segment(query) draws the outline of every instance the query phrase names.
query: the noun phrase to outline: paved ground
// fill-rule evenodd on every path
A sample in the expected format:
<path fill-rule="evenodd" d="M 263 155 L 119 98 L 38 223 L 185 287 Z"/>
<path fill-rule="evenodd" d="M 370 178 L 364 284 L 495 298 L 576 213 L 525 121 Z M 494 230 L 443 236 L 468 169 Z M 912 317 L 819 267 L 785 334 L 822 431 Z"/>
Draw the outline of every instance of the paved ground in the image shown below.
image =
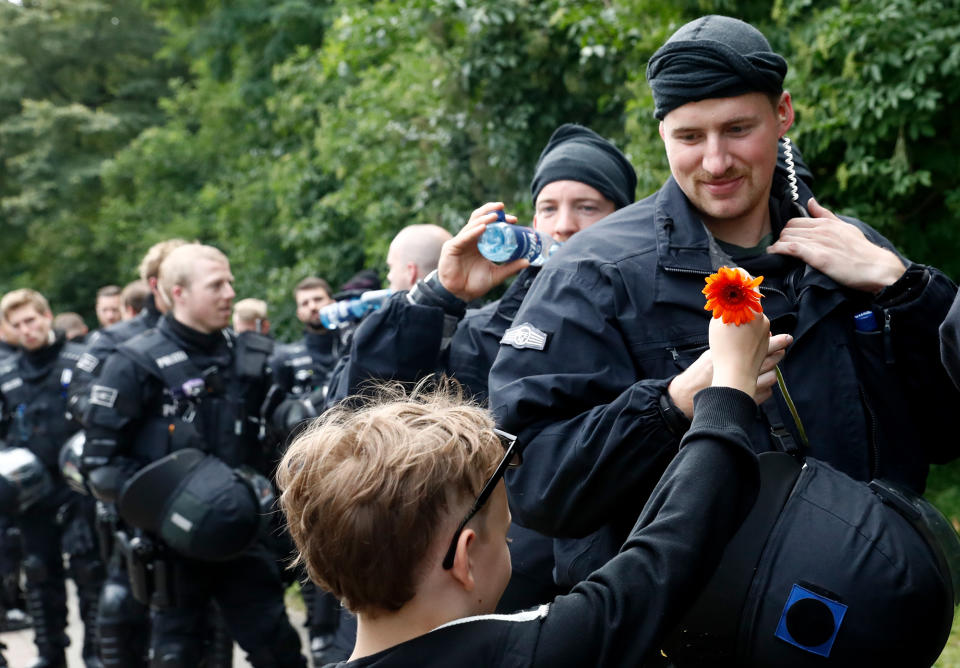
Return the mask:
<path fill-rule="evenodd" d="M 36 660 L 36 651 L 33 641 L 33 631 L 28 629 L 20 631 L 0 634 L 0 640 L 8 646 L 4 653 L 11 668 L 25 668 Z M 69 625 L 68 632 L 71 638 L 71 644 L 68 650 L 68 668 L 83 668 L 83 662 L 81 658 L 82 642 L 82 629 L 78 616 L 75 593 L 69 581 Z M 306 657 L 307 638 L 304 626 L 304 615 L 302 609 L 295 605 L 288 605 L 288 611 L 292 622 L 300 634 L 302 649 Z M 235 646 L 233 668 L 249 668 L 250 664 L 245 660 L 243 651 Z"/>

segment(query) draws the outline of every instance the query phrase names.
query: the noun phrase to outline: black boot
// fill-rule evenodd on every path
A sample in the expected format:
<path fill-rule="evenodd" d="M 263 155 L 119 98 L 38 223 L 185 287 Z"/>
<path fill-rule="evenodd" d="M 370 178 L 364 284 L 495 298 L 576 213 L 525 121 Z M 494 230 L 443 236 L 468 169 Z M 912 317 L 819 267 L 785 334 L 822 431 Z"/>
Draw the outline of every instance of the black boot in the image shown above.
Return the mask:
<path fill-rule="evenodd" d="M 64 632 L 65 624 L 65 619 L 61 620 L 55 609 L 51 609 L 51 601 L 45 599 L 43 593 L 35 588 L 29 588 L 26 595 L 26 603 L 33 621 L 34 633 L 34 641 L 38 651 L 38 660 L 28 668 L 67 668 L 65 653 L 65 648 L 69 643 L 69 639 Z"/>

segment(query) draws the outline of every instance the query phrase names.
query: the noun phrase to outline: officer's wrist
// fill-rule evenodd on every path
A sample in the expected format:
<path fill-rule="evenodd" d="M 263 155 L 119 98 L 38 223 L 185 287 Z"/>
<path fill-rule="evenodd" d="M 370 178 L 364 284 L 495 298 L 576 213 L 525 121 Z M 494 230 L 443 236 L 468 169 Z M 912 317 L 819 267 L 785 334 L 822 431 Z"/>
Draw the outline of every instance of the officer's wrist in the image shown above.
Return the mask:
<path fill-rule="evenodd" d="M 438 277 L 438 273 L 435 269 L 424 279 L 417 282 L 407 295 L 408 301 L 413 304 L 439 307 L 448 315 L 458 318 L 462 318 L 466 310 L 466 303 L 444 287 Z"/>

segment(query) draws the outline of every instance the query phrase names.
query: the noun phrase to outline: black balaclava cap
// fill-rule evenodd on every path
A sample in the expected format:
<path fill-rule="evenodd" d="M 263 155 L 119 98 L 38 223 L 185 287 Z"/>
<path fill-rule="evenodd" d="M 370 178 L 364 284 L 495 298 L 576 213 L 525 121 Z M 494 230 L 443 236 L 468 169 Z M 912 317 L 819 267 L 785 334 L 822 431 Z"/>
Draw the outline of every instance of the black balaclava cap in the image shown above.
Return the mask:
<path fill-rule="evenodd" d="M 646 77 L 651 88 L 656 106 L 654 116 L 661 120 L 672 110 L 689 102 L 715 98 L 732 97 L 752 92 L 778 94 L 782 92 L 788 64 L 781 56 L 773 52 L 767 39 L 753 26 L 737 19 L 715 15 L 708 15 L 687 23 L 679 29 L 654 53 L 647 66 Z"/>
<path fill-rule="evenodd" d="M 574 124 L 564 124 L 556 129 L 539 157 L 531 185 L 531 192 L 535 203 L 541 190 L 550 183 L 561 180 L 569 180 L 581 182 L 591 186 L 614 203 L 617 209 L 634 202 L 637 179 L 634 168 L 618 148 L 589 128 Z"/>

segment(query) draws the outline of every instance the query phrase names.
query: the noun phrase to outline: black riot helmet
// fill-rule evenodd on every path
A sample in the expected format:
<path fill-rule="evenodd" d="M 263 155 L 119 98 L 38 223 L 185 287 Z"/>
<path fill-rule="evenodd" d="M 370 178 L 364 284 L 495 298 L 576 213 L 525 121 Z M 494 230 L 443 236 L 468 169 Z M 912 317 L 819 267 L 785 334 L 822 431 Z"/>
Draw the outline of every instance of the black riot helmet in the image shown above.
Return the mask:
<path fill-rule="evenodd" d="M 54 489 L 53 481 L 45 466 L 32 451 L 22 447 L 0 449 L 0 513 L 11 515 L 21 513 L 52 493 Z"/>
<path fill-rule="evenodd" d="M 272 486 L 266 478 L 247 468 L 233 470 L 218 458 L 196 449 L 189 448 L 176 451 L 144 467 L 126 482 L 117 500 L 118 512 L 124 520 L 159 537 L 172 549 L 186 557 L 204 561 L 224 561 L 238 556 L 254 542 L 264 528 L 275 499 Z"/>

